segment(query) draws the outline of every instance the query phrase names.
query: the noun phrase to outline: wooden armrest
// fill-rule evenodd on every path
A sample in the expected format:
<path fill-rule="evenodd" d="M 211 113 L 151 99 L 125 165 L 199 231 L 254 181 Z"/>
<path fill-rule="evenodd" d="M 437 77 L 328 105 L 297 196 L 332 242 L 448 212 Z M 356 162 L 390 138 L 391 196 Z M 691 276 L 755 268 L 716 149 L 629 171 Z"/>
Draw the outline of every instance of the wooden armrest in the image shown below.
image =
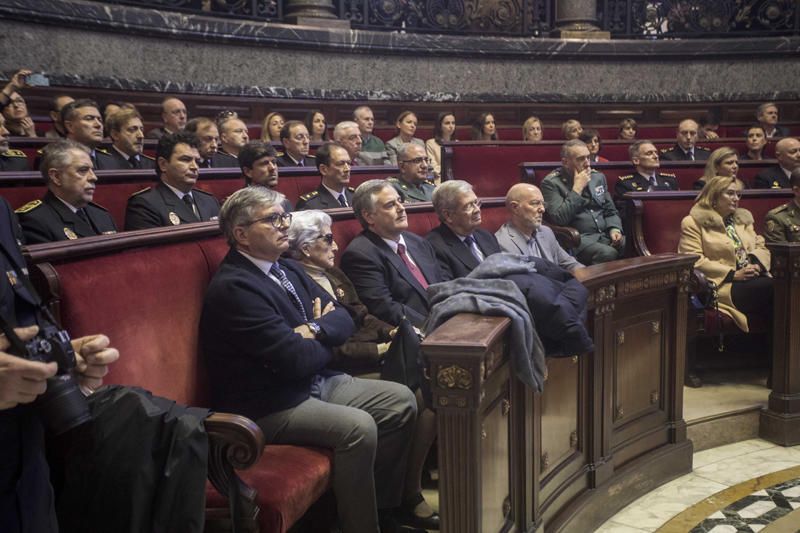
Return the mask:
<path fill-rule="evenodd" d="M 689 291 L 694 294 L 704 295 L 710 292 L 711 288 L 704 274 L 699 269 L 693 269 L 689 281 Z"/>
<path fill-rule="evenodd" d="M 559 226 L 547 223 L 547 225 L 554 233 L 559 244 L 566 250 L 571 250 L 577 248 L 580 244 L 580 233 L 574 228 L 566 226 Z"/>
<path fill-rule="evenodd" d="M 256 464 L 260 458 L 265 445 L 265 441 L 262 431 L 253 421 L 243 416 L 224 413 L 213 413 L 206 418 L 205 426 L 209 439 L 209 451 L 208 478 L 219 493 L 228 498 L 232 495 L 238 495 L 238 517 L 253 520 L 258 515 L 257 492 L 238 477 L 234 470 L 244 470 Z"/>

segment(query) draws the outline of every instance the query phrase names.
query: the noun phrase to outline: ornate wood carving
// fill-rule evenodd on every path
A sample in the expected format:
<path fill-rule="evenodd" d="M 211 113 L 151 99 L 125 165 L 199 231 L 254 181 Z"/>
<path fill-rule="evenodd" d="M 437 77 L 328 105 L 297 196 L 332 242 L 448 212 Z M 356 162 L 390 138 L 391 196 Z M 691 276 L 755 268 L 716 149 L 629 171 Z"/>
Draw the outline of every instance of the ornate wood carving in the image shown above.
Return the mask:
<path fill-rule="evenodd" d="M 440 387 L 446 389 L 452 389 L 471 390 L 473 383 L 473 377 L 470 371 L 458 365 L 452 365 L 440 368 L 437 372 L 437 382 Z"/>

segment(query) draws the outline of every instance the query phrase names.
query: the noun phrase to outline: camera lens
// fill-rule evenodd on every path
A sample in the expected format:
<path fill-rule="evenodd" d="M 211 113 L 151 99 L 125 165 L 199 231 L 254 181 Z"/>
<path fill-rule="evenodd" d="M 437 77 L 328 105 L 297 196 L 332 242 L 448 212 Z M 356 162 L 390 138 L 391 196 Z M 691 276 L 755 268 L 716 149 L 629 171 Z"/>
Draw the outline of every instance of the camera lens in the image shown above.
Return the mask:
<path fill-rule="evenodd" d="M 35 400 L 46 428 L 55 435 L 59 435 L 89 421 L 91 417 L 86 399 L 79 389 L 73 377 L 69 373 L 53 377 L 47 380 L 47 391 Z"/>

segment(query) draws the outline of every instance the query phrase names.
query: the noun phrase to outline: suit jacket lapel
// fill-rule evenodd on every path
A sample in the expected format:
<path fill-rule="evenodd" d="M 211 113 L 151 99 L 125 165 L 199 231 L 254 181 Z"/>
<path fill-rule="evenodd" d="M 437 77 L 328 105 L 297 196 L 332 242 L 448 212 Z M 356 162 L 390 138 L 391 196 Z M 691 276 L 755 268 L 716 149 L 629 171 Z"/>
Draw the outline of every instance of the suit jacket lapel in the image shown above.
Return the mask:
<path fill-rule="evenodd" d="M 53 209 L 67 228 L 73 231 L 79 237 L 83 237 L 94 236 L 96 233 L 89 223 L 80 218 L 77 214 L 72 212 L 69 208 L 54 195 L 48 191 L 45 197 L 45 201 L 49 207 Z"/>
<path fill-rule="evenodd" d="M 403 279 L 418 291 L 422 295 L 427 299 L 427 293 L 412 274 L 399 255 L 392 250 L 383 240 L 380 236 L 368 230 L 364 231 L 365 236 L 371 240 L 397 271 Z M 414 258 L 418 267 L 425 273 L 418 261 L 416 254 Z M 406 245 L 410 246 L 409 240 L 406 240 Z M 413 250 L 409 248 L 413 256 L 414 254 Z"/>
<path fill-rule="evenodd" d="M 408 249 L 411 253 L 415 263 L 422 272 L 429 284 L 432 284 L 441 281 L 436 275 L 438 263 L 434 262 L 428 261 L 429 256 L 415 240 L 409 239 L 405 240 Z M 423 290 L 420 292 L 427 298 L 427 292 Z M 414 284 L 421 289 L 418 283 Z"/>
<path fill-rule="evenodd" d="M 441 224 L 441 233 L 452 252 L 455 257 L 471 271 L 473 269 L 478 265 L 478 260 L 473 256 L 472 252 L 468 247 L 450 228 L 443 224 Z"/>
<path fill-rule="evenodd" d="M 177 215 L 183 223 L 191 223 L 199 221 L 194 215 L 194 214 L 183 200 L 178 198 L 177 195 L 162 182 L 158 183 L 157 187 L 167 208 L 168 211 L 173 212 Z"/>

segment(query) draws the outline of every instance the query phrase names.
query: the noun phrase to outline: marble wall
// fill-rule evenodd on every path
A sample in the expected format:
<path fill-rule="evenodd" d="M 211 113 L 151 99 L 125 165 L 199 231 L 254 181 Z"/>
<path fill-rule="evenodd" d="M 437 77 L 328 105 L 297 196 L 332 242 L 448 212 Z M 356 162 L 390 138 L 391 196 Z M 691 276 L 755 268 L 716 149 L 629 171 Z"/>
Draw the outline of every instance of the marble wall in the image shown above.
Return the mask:
<path fill-rule="evenodd" d="M 0 71 L 9 72 L 22 65 L 47 73 L 55 84 L 92 85 L 113 88 L 272 96 L 276 97 L 432 101 L 470 101 L 599 102 L 718 101 L 798 98 L 800 38 L 685 41 L 610 41 L 600 42 L 423 35 L 322 29 L 218 19 L 74 0 L 0 0 L 0 35 L 4 36 L 7 52 L 0 55 Z"/>

